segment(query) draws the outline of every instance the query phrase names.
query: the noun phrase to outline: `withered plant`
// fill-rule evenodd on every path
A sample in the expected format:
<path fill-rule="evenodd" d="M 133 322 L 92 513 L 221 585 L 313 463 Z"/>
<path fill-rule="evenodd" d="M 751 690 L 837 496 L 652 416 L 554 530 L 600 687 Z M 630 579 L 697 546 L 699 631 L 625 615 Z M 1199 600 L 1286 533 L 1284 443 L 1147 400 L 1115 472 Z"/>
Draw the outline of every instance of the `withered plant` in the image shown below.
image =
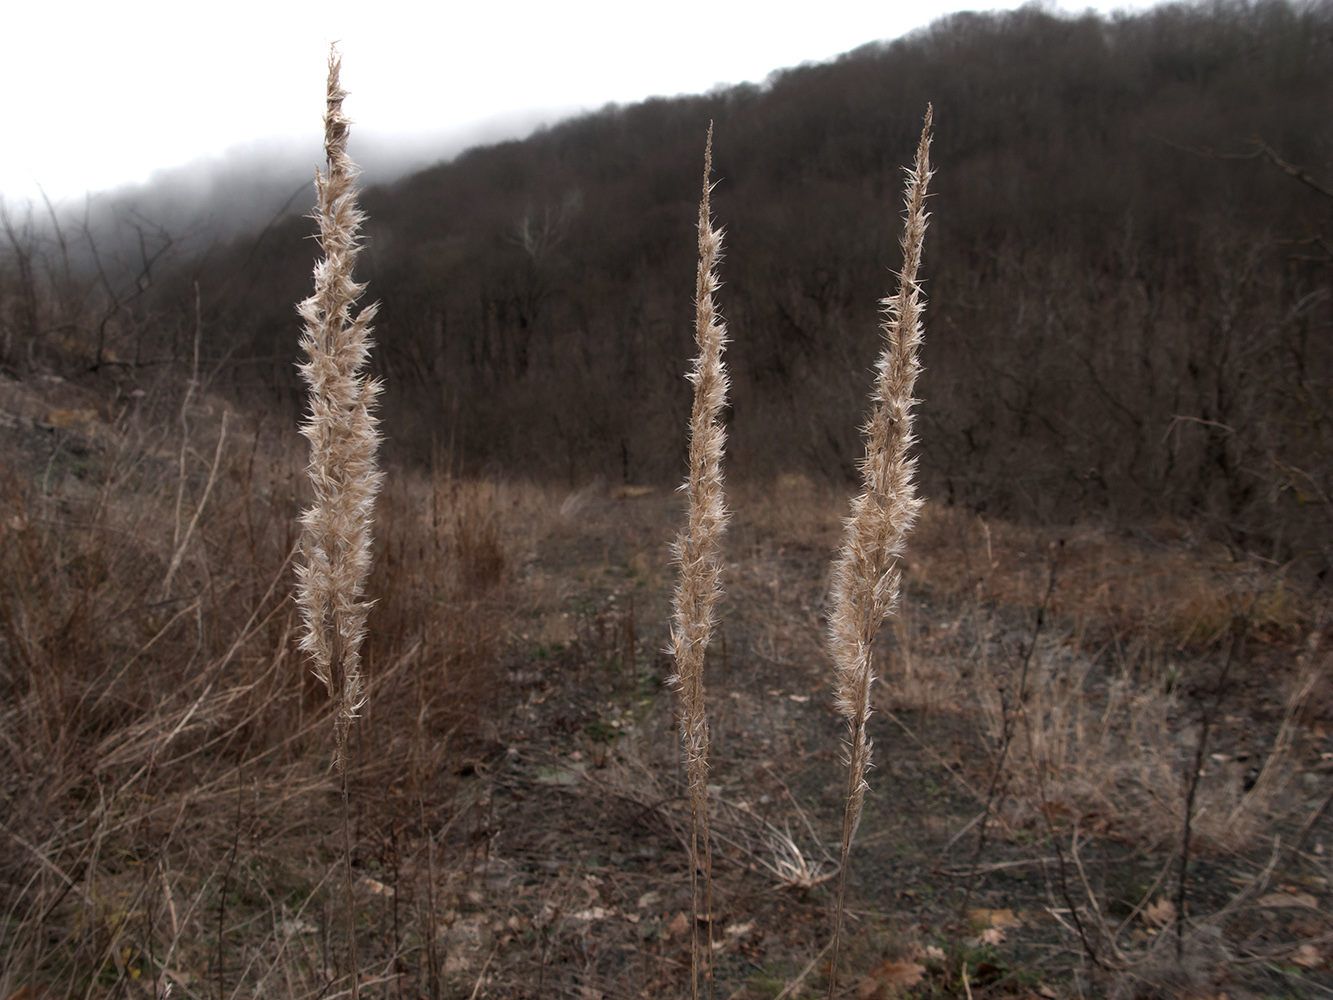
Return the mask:
<path fill-rule="evenodd" d="M 836 988 L 849 852 L 859 823 L 867 787 L 865 773 L 870 764 L 872 745 L 866 731 L 873 680 L 872 644 L 882 623 L 897 607 L 901 576 L 899 565 L 907 538 L 921 507 L 913 479 L 916 461 L 909 453 L 913 442 L 913 389 L 918 373 L 924 304 L 917 277 L 927 222 L 925 199 L 931 173 L 929 159 L 933 110 L 928 107 L 914 165 L 908 172 L 905 225 L 901 242 L 904 258 L 897 294 L 883 301 L 885 347 L 878 360 L 870 419 L 866 426 L 866 453 L 860 464 L 864 489 L 851 503 L 852 512 L 846 522 L 843 546 L 834 566 L 828 639 L 835 670 L 836 705 L 848 724 L 848 776 L 829 980 L 830 999 Z"/>
<path fill-rule="evenodd" d="M 371 529 L 374 500 L 383 478 L 375 463 L 379 438 L 373 406 L 381 385 L 364 374 L 371 344 L 369 327 L 377 308 L 373 304 L 351 313 L 364 287 L 352 278 L 359 247 L 358 229 L 363 217 L 355 202 L 357 169 L 347 154 L 348 125 L 341 106 L 346 94 L 339 85 L 341 59 L 331 50 L 327 83 L 325 125 L 326 171 L 317 177 L 319 241 L 325 256 L 314 267 L 315 293 L 298 306 L 305 325 L 301 343 L 308 359 L 298 367 L 310 390 L 310 414 L 301 431 L 310 443 L 309 479 L 315 502 L 302 514 L 304 563 L 298 566 L 298 600 L 305 623 L 301 646 L 334 703 L 335 764 L 341 781 L 348 939 L 352 997 L 358 996 L 348 805 L 347 744 L 349 726 L 364 702 L 360 655 L 370 604 L 362 598 L 371 563 Z"/>
<path fill-rule="evenodd" d="M 690 851 L 691 893 L 693 910 L 691 996 L 698 997 L 700 964 L 700 876 L 702 868 L 702 912 L 708 916 L 707 956 L 709 991 L 712 995 L 711 846 L 708 819 L 707 784 L 709 739 L 703 671 L 705 655 L 716 624 L 716 604 L 721 594 L 719 542 L 727 521 L 721 467 L 726 434 L 719 417 L 726 402 L 728 379 L 722 360 L 726 330 L 713 301 L 719 282 L 715 269 L 721 254 L 721 232 L 713 227 L 710 213 L 712 128 L 709 124 L 698 225 L 699 257 L 696 292 L 696 343 L 700 351 L 688 376 L 695 389 L 690 426 L 689 473 L 685 488 L 689 506 L 688 524 L 672 547 L 679 572 L 671 633 L 676 672 L 670 680 L 681 689 L 681 742 L 687 770 L 691 816 Z"/>

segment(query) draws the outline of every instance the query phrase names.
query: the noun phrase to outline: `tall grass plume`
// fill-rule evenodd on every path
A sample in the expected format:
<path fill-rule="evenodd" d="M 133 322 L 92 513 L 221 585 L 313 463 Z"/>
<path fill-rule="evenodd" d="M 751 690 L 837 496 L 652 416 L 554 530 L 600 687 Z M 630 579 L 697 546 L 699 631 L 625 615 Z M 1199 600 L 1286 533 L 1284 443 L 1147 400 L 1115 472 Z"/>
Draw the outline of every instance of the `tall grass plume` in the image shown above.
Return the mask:
<path fill-rule="evenodd" d="M 885 345 L 879 358 L 870 418 L 865 428 L 866 451 L 861 463 L 863 490 L 851 503 L 851 514 L 845 522 L 844 541 L 833 568 L 829 645 L 834 664 L 836 705 L 848 724 L 848 778 L 828 996 L 836 989 L 848 859 L 863 809 L 872 745 L 866 731 L 873 681 L 872 644 L 883 621 L 897 610 L 901 577 L 899 566 L 905 542 L 924 501 L 917 497 L 913 479 L 916 461 L 909 453 L 915 440 L 912 430 L 913 389 L 918 373 L 924 304 L 917 278 L 927 220 L 925 201 L 930 176 L 929 154 L 933 109 L 928 107 L 914 165 L 907 172 L 905 226 L 901 242 L 904 259 L 896 295 L 882 301 Z"/>
<path fill-rule="evenodd" d="M 365 286 L 353 280 L 353 268 L 360 249 L 358 230 L 364 217 L 355 204 L 357 168 L 347 154 L 348 121 L 341 108 L 346 95 L 339 83 L 341 59 L 331 50 L 327 82 L 325 124 L 326 171 L 317 175 L 319 241 L 325 257 L 314 268 L 315 292 L 297 307 L 305 323 L 301 344 L 308 358 L 298 366 L 310 390 L 310 415 L 300 430 L 310 443 L 309 476 L 314 502 L 301 516 L 304 563 L 298 566 L 298 600 L 305 628 L 300 644 L 334 703 L 335 762 L 341 779 L 346 907 L 352 1000 L 359 992 L 351 870 L 350 822 L 348 808 L 347 745 L 349 727 L 365 700 L 359 660 L 370 603 L 362 598 L 371 564 L 371 528 L 374 503 L 382 478 L 375 461 L 379 438 L 373 406 L 381 385 L 364 374 L 371 346 L 370 325 L 377 310 L 374 303 L 351 313 Z"/>
<path fill-rule="evenodd" d="M 708 930 L 707 960 L 710 996 L 712 991 L 711 850 L 707 806 L 707 784 L 709 736 L 703 673 L 705 654 L 716 624 L 716 604 L 721 594 L 719 542 L 727 521 L 721 467 L 726 435 L 719 416 L 726 403 L 728 378 L 722 359 L 727 334 L 717 310 L 713 297 L 720 283 L 715 270 L 721 255 L 722 233 L 713 227 L 710 213 L 712 128 L 709 124 L 698 225 L 699 258 L 696 291 L 696 343 L 700 352 L 688 377 L 695 387 L 690 425 L 689 473 L 685 488 L 689 506 L 688 525 L 674 543 L 673 552 L 679 571 L 671 633 L 676 672 L 670 680 L 681 690 L 681 741 L 687 769 L 692 826 L 690 846 L 691 882 L 693 915 L 691 996 L 698 998 L 700 959 L 699 918 L 700 847 L 702 843 L 703 904 Z"/>
<path fill-rule="evenodd" d="M 354 264 L 360 250 L 358 230 L 364 217 L 355 204 L 357 168 L 347 154 L 348 121 L 341 107 L 346 94 L 339 85 L 341 58 L 330 53 L 325 122 L 326 171 L 317 176 L 319 241 L 325 257 L 314 266 L 315 292 L 297 307 L 306 325 L 300 343 L 308 359 L 297 366 L 309 387 L 310 412 L 300 431 L 310 441 L 309 478 L 314 501 L 301 517 L 303 562 L 298 568 L 298 599 L 305 626 L 300 646 L 308 653 L 314 674 L 326 685 L 335 707 L 336 758 L 344 762 L 348 728 L 364 701 L 360 654 L 370 603 L 362 599 L 371 563 L 371 530 L 373 506 L 382 478 L 375 461 L 379 438 L 373 406 L 381 386 L 363 373 L 371 348 L 370 327 L 378 306 L 368 304 L 353 317 L 352 309 L 365 287 L 352 279 Z"/>

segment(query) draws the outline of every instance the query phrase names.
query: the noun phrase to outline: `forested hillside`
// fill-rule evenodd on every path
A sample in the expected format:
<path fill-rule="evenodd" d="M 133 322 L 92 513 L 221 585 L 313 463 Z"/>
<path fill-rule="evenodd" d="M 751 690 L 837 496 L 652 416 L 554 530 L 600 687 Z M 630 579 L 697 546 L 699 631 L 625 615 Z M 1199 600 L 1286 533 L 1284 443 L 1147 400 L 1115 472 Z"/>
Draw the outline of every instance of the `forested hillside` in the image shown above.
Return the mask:
<path fill-rule="evenodd" d="M 377 363 L 385 380 L 384 415 L 393 455 L 425 461 L 434 445 L 460 466 L 579 483 L 592 477 L 670 483 L 681 475 L 696 240 L 693 233 L 705 130 L 716 122 L 714 211 L 726 234 L 721 305 L 732 335 L 731 474 L 851 477 L 859 451 L 858 423 L 877 333 L 876 304 L 898 263 L 900 168 L 907 163 L 928 101 L 935 106 L 933 217 L 923 262 L 928 303 L 920 455 L 927 494 L 984 512 L 1047 519 L 1105 515 L 1123 523 L 1166 515 L 1192 516 L 1218 538 L 1320 571 L 1328 564 L 1331 365 L 1328 223 L 1333 202 L 1333 5 L 1229 4 L 1165 6 L 1133 17 L 1068 19 L 1031 6 L 1013 13 L 956 15 L 897 42 L 869 45 L 834 62 L 777 72 L 765 84 L 603 110 L 515 142 L 483 148 L 365 196 L 369 238 L 361 274 L 382 306 Z M 204 301 L 205 355 L 226 359 L 222 381 L 296 411 L 296 321 L 290 304 L 304 294 L 314 248 L 308 219 L 297 219 L 193 264 L 159 287 L 153 308 L 180 351 L 198 279 Z"/>

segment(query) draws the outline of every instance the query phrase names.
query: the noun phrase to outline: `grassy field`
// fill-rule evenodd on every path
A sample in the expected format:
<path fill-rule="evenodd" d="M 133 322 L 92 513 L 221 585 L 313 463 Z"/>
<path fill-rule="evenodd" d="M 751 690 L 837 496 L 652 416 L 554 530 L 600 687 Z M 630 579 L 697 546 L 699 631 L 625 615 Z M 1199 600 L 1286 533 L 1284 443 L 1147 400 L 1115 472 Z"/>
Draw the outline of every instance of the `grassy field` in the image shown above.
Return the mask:
<path fill-rule="evenodd" d="M 851 873 L 841 992 L 850 996 L 1316 996 L 1330 988 L 1328 902 L 1333 729 L 1326 623 L 1319 602 L 1284 585 L 1280 569 L 1192 541 L 1188 525 L 1162 523 L 1124 534 L 1091 524 L 1039 530 L 927 505 L 907 562 L 902 616 L 879 638 L 872 732 L 878 753 Z M 174 390 L 119 402 L 98 383 L 4 383 L 3 638 L 4 996 L 333 996 L 347 990 L 340 882 L 340 811 L 328 701 L 298 654 L 291 560 L 303 465 L 295 431 L 233 413 L 221 446 L 223 400 Z M 678 996 L 689 980 L 689 815 L 669 687 L 670 541 L 683 523 L 682 499 L 665 491 L 592 482 L 579 490 L 451 477 L 443 454 L 433 475 L 390 470 L 379 510 L 365 670 L 370 699 L 350 738 L 353 859 L 363 988 L 370 996 Z M 708 651 L 717 996 L 811 995 L 824 984 L 845 775 L 823 634 L 830 567 L 847 498 L 798 476 L 732 487 L 733 524 L 724 544 L 722 623 Z M 1195 798 L 1180 961 L 1175 940 L 1185 795 L 1207 721 Z M 183 550 L 170 592 L 162 586 L 177 550 Z"/>

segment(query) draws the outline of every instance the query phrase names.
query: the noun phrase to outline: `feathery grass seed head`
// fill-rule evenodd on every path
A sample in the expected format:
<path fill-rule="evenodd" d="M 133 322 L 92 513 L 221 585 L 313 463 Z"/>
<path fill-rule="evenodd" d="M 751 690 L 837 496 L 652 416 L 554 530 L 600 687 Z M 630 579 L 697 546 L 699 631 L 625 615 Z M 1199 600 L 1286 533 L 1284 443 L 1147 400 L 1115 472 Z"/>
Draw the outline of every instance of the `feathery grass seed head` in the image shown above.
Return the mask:
<path fill-rule="evenodd" d="M 690 425 L 689 474 L 683 488 L 689 503 L 688 525 L 673 544 L 673 553 L 680 572 L 674 599 L 672 647 L 677 669 L 671 680 L 682 688 L 687 714 L 695 680 L 701 685 L 703 657 L 716 623 L 715 608 L 721 593 L 718 545 L 727 521 L 721 467 L 726 435 L 720 419 L 730 383 L 722 359 L 727 333 L 712 297 L 720 285 L 715 269 L 721 257 L 722 232 L 713 227 L 710 212 L 712 128 L 710 124 L 698 226 L 699 259 L 696 288 L 696 342 L 699 352 L 687 377 L 695 388 Z"/>
<path fill-rule="evenodd" d="M 913 386 L 921 368 L 918 360 L 924 304 L 917 276 L 927 219 L 924 204 L 930 176 L 929 153 L 932 112 L 928 110 L 914 166 L 908 170 L 906 221 L 902 238 L 904 262 L 896 295 L 882 301 L 885 346 L 878 359 L 869 420 L 865 426 L 866 452 L 860 463 L 864 489 L 851 503 L 851 513 L 845 522 L 843 547 L 834 567 L 829 637 L 836 673 L 836 697 L 839 711 L 853 721 L 869 710 L 870 646 L 881 623 L 896 608 L 900 582 L 899 565 L 907 538 L 923 503 L 915 494 L 914 476 L 917 460 L 909 453 L 916 440 L 912 430 Z"/>
<path fill-rule="evenodd" d="M 354 261 L 361 250 L 357 232 L 364 217 L 355 203 L 357 169 L 347 153 L 348 121 L 341 108 L 346 95 L 339 85 L 340 59 L 330 52 L 325 123 L 326 170 L 317 176 L 319 243 L 325 257 L 314 267 L 315 292 L 297 307 L 305 325 L 300 343 L 307 359 L 297 366 L 309 389 L 310 411 L 301 431 L 310 443 L 309 475 L 314 503 L 301 515 L 303 563 L 297 567 L 297 597 L 305 626 L 300 646 L 309 654 L 313 671 L 326 686 L 336 706 L 335 736 L 337 760 L 344 759 L 348 726 L 365 700 L 360 670 L 360 651 L 370 605 L 362 596 L 370 567 L 373 506 L 382 478 L 376 463 L 379 434 L 373 408 L 381 385 L 363 374 L 372 344 L 369 331 L 378 307 L 373 304 L 351 312 L 365 286 L 353 280 Z"/>

